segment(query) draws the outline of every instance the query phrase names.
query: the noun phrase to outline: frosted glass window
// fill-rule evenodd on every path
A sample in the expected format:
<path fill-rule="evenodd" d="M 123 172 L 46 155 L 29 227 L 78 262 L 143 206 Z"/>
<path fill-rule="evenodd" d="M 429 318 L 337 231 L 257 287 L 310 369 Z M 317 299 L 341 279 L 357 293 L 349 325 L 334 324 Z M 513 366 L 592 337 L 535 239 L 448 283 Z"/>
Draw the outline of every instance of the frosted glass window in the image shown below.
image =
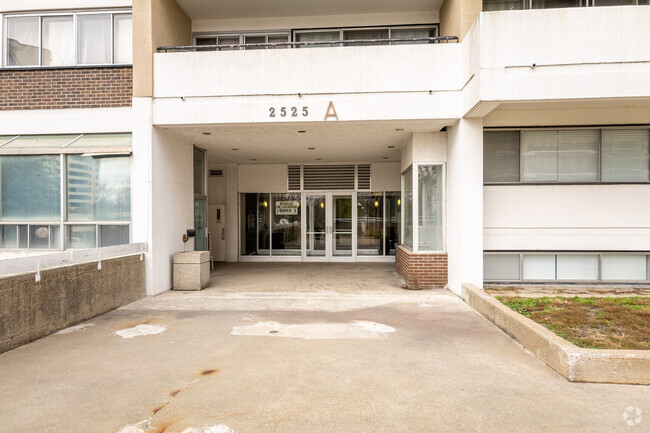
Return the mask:
<path fill-rule="evenodd" d="M 68 221 L 128 221 L 130 217 L 130 157 L 92 157 L 76 155 L 68 155 L 67 160 L 67 199 Z"/>
<path fill-rule="evenodd" d="M 520 10 L 525 8 L 528 4 L 528 0 L 483 0 L 483 11 L 490 11 L 515 10 Z"/>
<path fill-rule="evenodd" d="M 99 225 L 99 231 L 100 241 L 99 246 L 102 247 L 127 244 L 129 243 L 129 225 Z"/>
<path fill-rule="evenodd" d="M 28 244 L 28 225 L 0 225 L 0 248 L 10 249 L 15 248 L 27 248 Z"/>
<path fill-rule="evenodd" d="M 558 170 L 557 181 L 598 181 L 599 153 L 599 130 L 561 130 L 557 131 L 558 153 L 558 159 L 557 166 Z"/>
<path fill-rule="evenodd" d="M 484 275 L 484 280 L 493 281 L 501 281 L 520 280 L 520 256 L 517 254 L 485 254 L 483 263 Z"/>
<path fill-rule="evenodd" d="M 523 255 L 523 280 L 551 280 L 555 279 L 556 262 L 555 255 Z"/>
<path fill-rule="evenodd" d="M 58 249 L 60 242 L 60 225 L 29 225 L 29 248 L 38 249 Z"/>
<path fill-rule="evenodd" d="M 442 251 L 442 240 L 443 212 L 442 200 L 443 196 L 442 191 L 443 186 L 442 177 L 442 166 L 438 165 L 418 165 L 418 247 L 420 251 Z"/>
<path fill-rule="evenodd" d="M 580 0 L 532 0 L 532 9 L 547 9 L 556 8 L 579 7 L 580 5 Z"/>
<path fill-rule="evenodd" d="M 638 281 L 647 279 L 647 259 L 645 255 L 604 255 L 602 257 L 602 280 L 627 280 Z"/>
<path fill-rule="evenodd" d="M 486 131 L 484 134 L 484 182 L 519 182 L 520 178 L 520 131 Z"/>
<path fill-rule="evenodd" d="M 66 240 L 67 248 L 75 249 L 92 248 L 96 248 L 96 237 L 97 225 L 70 225 L 66 227 L 67 231 L 67 238 Z"/>
<path fill-rule="evenodd" d="M 60 203 L 61 199 L 60 180 L 60 155 L 36 155 L 24 156 L 0 156 L 0 221 L 60 221 L 61 208 Z"/>
<path fill-rule="evenodd" d="M 75 64 L 75 58 L 73 20 L 73 16 L 58 16 L 54 17 L 42 17 L 42 65 L 48 66 L 71 65 Z"/>
<path fill-rule="evenodd" d="M 403 244 L 413 249 L 413 180 L 412 167 L 409 167 L 406 172 L 402 176 L 402 189 L 404 193 L 403 198 L 404 226 L 404 235 Z"/>
<path fill-rule="evenodd" d="M 328 41 L 340 41 L 340 31 L 331 31 L 329 32 L 317 32 L 297 33 L 295 36 L 297 42 L 305 42 Z M 316 45 L 303 45 L 298 47 L 304 48 L 309 47 L 320 47 L 322 48 L 327 47 L 338 46 L 335 44 L 320 44 Z"/>
<path fill-rule="evenodd" d="M 433 28 L 416 28 L 414 29 L 391 29 L 390 35 L 391 39 L 408 38 L 421 38 L 436 37 L 436 30 Z M 396 42 L 391 42 L 391 45 L 421 44 L 431 43 L 434 41 L 400 41 Z"/>
<path fill-rule="evenodd" d="M 205 195 L 205 153 L 198 149 L 193 149 L 193 184 L 194 194 L 199 195 Z"/>
<path fill-rule="evenodd" d="M 348 30 L 344 31 L 343 36 L 344 41 L 345 40 L 378 39 L 388 39 L 389 33 L 388 29 L 365 29 L 363 30 Z M 388 42 L 357 42 L 355 43 L 346 43 L 345 46 L 357 46 L 380 45 L 388 45 Z"/>
<path fill-rule="evenodd" d="M 632 130 L 615 130 L 603 130 L 602 157 L 602 180 L 606 182 L 623 182 L 627 181 L 632 182 L 636 181 L 643 182 L 650 180 L 650 131 L 646 129 Z"/>
<path fill-rule="evenodd" d="M 111 14 L 93 14 L 89 15 L 78 15 L 79 55 L 79 62 L 82 64 L 107 64 L 112 62 L 112 58 L 111 51 L 112 47 L 111 40 Z"/>
<path fill-rule="evenodd" d="M 102 147 L 125 146 L 132 146 L 132 134 L 87 134 L 65 147 L 73 148 L 78 147 Z"/>
<path fill-rule="evenodd" d="M 7 33 L 6 48 L 6 59 L 5 61 L 7 66 L 35 66 L 39 65 L 39 17 L 16 17 L 16 18 L 6 18 Z"/>
<path fill-rule="evenodd" d="M 557 181 L 557 131 L 538 130 L 540 131 L 522 131 L 523 177 L 523 181 Z"/>
<path fill-rule="evenodd" d="M 118 14 L 114 16 L 114 63 L 119 64 L 133 64 L 133 51 L 132 47 L 133 43 L 132 18 L 132 14 Z"/>
<path fill-rule="evenodd" d="M 557 255 L 557 280 L 598 280 L 599 257 L 596 255 Z"/>

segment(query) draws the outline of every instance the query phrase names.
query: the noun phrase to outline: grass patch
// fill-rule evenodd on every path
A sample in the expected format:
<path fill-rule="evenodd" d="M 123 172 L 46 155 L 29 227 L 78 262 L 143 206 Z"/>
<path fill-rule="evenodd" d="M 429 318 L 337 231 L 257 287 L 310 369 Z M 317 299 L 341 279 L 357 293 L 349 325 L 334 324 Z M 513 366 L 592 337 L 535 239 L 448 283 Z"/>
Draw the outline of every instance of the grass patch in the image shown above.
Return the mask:
<path fill-rule="evenodd" d="M 650 350 L 650 297 L 607 297 L 603 298 L 589 297 L 544 297 L 536 298 L 496 296 L 498 300 L 515 311 L 543 325 L 563 338 L 579 347 L 609 349 L 631 349 Z"/>

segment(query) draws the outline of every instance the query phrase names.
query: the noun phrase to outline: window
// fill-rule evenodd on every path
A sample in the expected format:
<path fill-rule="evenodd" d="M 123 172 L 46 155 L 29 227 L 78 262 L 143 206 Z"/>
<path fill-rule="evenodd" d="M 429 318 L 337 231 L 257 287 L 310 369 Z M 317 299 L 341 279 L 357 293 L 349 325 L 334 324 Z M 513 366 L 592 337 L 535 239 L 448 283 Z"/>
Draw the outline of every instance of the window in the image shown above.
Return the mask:
<path fill-rule="evenodd" d="M 130 243 L 131 199 L 131 134 L 88 134 L 83 135 L 34 136 L 0 137 L 0 248 L 58 249 L 65 248 L 90 248 Z M 33 155 L 16 155 L 24 149 L 44 153 Z M 105 154 L 94 154 L 100 150 Z M 95 156 L 81 154 L 87 152 Z"/>
<path fill-rule="evenodd" d="M 268 33 L 270 34 L 250 33 L 244 33 L 210 36 L 196 36 L 195 41 L 197 46 L 208 45 L 235 45 L 232 47 L 226 47 L 218 48 L 219 51 L 227 51 L 244 49 L 248 50 L 269 49 L 275 49 L 288 48 L 288 45 L 274 46 L 258 46 L 242 47 L 236 46 L 242 44 L 264 44 L 285 43 L 289 42 L 289 32 Z M 199 51 L 211 50 L 208 48 L 199 49 Z"/>
<path fill-rule="evenodd" d="M 404 192 L 404 218 L 403 222 L 404 230 L 403 234 L 404 244 L 415 252 L 436 251 L 443 251 L 443 223 L 444 219 L 443 206 L 443 166 L 439 164 L 418 164 L 413 165 L 402 174 L 402 188 Z"/>
<path fill-rule="evenodd" d="M 345 28 L 322 30 L 318 31 L 310 30 L 302 30 L 294 32 L 294 38 L 295 42 L 308 42 L 354 40 L 385 39 L 431 38 L 437 36 L 437 27 L 433 26 L 415 26 L 403 27 L 385 27 L 356 29 L 354 28 Z M 391 45 L 418 44 L 434 43 L 434 41 L 387 41 L 365 42 L 354 42 L 346 43 L 345 46 Z M 303 45 L 298 47 L 322 47 L 337 46 L 340 44 L 319 44 L 315 45 Z"/>
<path fill-rule="evenodd" d="M 544 129 L 513 131 L 484 131 L 484 183 L 532 182 L 650 182 L 650 129 L 593 129 L 562 129 L 556 130 Z"/>
<path fill-rule="evenodd" d="M 637 282 L 650 280 L 650 256 L 647 252 L 633 253 L 599 253 L 595 252 L 575 253 L 527 253 L 510 252 L 506 253 L 484 253 L 484 281 L 582 281 L 586 282 L 603 281 L 611 282 L 616 281 L 622 282 L 631 281 Z"/>
<path fill-rule="evenodd" d="M 522 9 L 545 9 L 558 8 L 596 6 L 612 6 L 635 5 L 647 5 L 649 0 L 483 0 L 483 11 L 521 10 Z"/>
<path fill-rule="evenodd" d="M 132 13 L 122 12 L 79 12 L 62 14 L 7 16 L 5 20 L 6 27 L 5 52 L 4 66 L 11 67 L 126 64 L 132 64 Z"/>

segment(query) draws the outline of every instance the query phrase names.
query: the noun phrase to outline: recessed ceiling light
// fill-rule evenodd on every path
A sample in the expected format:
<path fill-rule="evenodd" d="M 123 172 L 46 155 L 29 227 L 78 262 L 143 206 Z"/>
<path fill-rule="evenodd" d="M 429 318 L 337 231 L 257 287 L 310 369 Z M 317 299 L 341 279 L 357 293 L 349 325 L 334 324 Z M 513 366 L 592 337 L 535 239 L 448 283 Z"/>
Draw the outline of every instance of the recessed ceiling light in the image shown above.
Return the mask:
<path fill-rule="evenodd" d="M 404 128 L 396 128 L 395 131 L 404 131 Z"/>
<path fill-rule="evenodd" d="M 252 161 L 256 161 L 258 159 L 254 158 L 249 159 Z"/>
<path fill-rule="evenodd" d="M 315 147 L 309 147 L 308 150 L 315 150 Z"/>
<path fill-rule="evenodd" d="M 237 148 L 233 148 L 230 150 L 235 151 L 240 150 Z"/>
<path fill-rule="evenodd" d="M 201 134 L 206 135 L 211 135 L 211 133 L 209 132 L 204 132 Z"/>
<path fill-rule="evenodd" d="M 316 158 L 316 161 L 320 161 L 323 159 L 321 158 Z"/>
<path fill-rule="evenodd" d="M 386 146 L 390 149 L 392 149 L 396 147 L 392 145 L 391 145 L 390 146 Z"/>
<path fill-rule="evenodd" d="M 296 132 L 301 133 L 306 133 L 306 131 L 304 130 L 299 130 Z"/>
<path fill-rule="evenodd" d="M 385 156 L 383 157 L 381 158 L 383 159 L 387 159 L 389 158 Z"/>

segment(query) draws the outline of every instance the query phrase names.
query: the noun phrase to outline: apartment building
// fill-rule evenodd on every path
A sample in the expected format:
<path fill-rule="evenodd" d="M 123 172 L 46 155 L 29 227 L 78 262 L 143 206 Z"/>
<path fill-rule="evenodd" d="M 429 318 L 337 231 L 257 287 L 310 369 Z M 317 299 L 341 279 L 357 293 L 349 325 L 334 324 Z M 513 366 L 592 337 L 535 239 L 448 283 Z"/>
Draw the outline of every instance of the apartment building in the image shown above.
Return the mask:
<path fill-rule="evenodd" d="M 392 262 L 409 287 L 445 287 L 460 293 L 462 283 L 506 282 L 637 283 L 650 281 L 650 78 L 650 7 L 647 0 L 501 1 L 460 0 L 350 1 L 346 2 L 161 0 L 20 1 L 8 0 L 0 4 L 2 44 L 0 51 L 0 257 L 140 242 L 147 243 L 147 293 L 155 294 L 171 288 L 171 256 L 184 248 L 209 249 L 215 261 L 300 262 Z M 185 246 L 183 239 L 189 228 L 196 234 Z"/>

